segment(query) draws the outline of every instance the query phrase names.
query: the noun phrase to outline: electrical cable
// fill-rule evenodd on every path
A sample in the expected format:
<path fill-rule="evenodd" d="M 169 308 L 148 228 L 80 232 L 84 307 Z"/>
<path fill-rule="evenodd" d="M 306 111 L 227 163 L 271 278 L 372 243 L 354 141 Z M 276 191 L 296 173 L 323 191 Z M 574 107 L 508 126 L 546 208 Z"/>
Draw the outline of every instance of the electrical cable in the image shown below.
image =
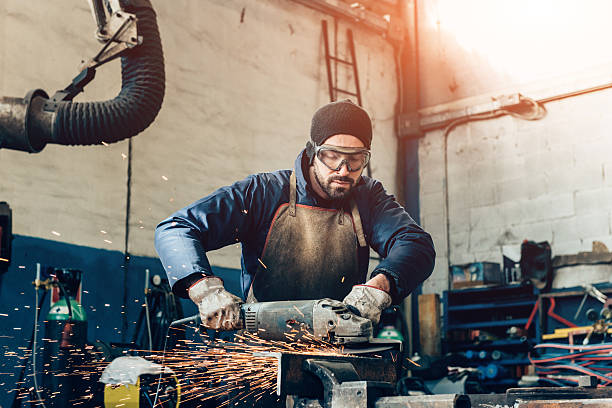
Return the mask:
<path fill-rule="evenodd" d="M 450 271 L 451 264 L 450 255 L 450 226 L 449 203 L 448 172 L 448 140 L 450 133 L 456 126 L 473 121 L 478 121 L 496 118 L 504 115 L 505 113 L 498 111 L 493 111 L 489 113 L 470 115 L 453 120 L 444 128 L 443 135 L 444 174 L 443 187 L 443 205 L 444 203 L 443 211 L 445 219 L 446 247 L 446 253 L 447 263 Z"/>
<path fill-rule="evenodd" d="M 27 358 L 22 367 L 18 380 L 15 384 L 22 384 L 26 371 L 29 367 L 27 363 L 29 358 L 33 355 L 33 346 L 35 331 L 37 327 L 37 323 L 33 327 L 32 332 L 28 346 L 30 350 L 30 357 Z M 15 397 L 11 406 L 13 408 L 17 408 L 21 406 L 21 402 L 17 399 L 19 396 L 19 390 L 24 389 L 23 385 L 15 392 Z M 46 289 L 43 293 L 42 297 L 39 301 L 39 304 L 43 304 L 47 294 Z M 36 319 L 36 313 L 35 315 L 36 322 L 40 317 L 40 313 Z"/>
<path fill-rule="evenodd" d="M 190 321 L 196 320 L 196 323 L 200 315 L 195 315 L 188 318 L 176 320 L 171 323 L 167 328 L 166 333 L 162 355 L 161 367 L 161 371 L 158 380 L 157 388 L 156 390 L 153 407 L 157 406 L 157 402 L 160 389 L 162 376 L 164 371 L 164 366 L 163 366 L 165 359 L 165 354 L 170 331 L 170 329 L 178 325 L 186 323 Z"/>
<path fill-rule="evenodd" d="M 551 366 L 553 368 L 558 368 L 571 370 L 586 374 L 590 376 L 594 376 L 603 381 L 611 381 L 612 378 L 606 376 L 598 372 L 591 370 L 585 368 L 575 364 L 571 364 L 565 363 L 567 364 L 562 364 Z"/>
<path fill-rule="evenodd" d="M 542 343 L 534 346 L 535 349 L 544 348 L 548 348 L 569 349 L 571 350 L 576 349 L 612 349 L 612 343 L 595 345 L 573 345 L 569 344 L 551 343 Z"/>
<path fill-rule="evenodd" d="M 161 371 L 159 375 L 156 391 L 154 401 L 152 407 L 155 407 L 157 404 L 157 402 L 161 385 L 162 376 L 164 371 L 164 366 L 163 366 L 165 359 L 165 354 L 169 335 L 169 331 L 172 326 L 171 324 L 167 329 L 166 333 L 163 350 L 162 354 L 161 367 Z"/>
<path fill-rule="evenodd" d="M 153 349 L 152 333 L 151 331 L 150 314 L 148 300 L 149 273 L 150 273 L 149 269 L 145 269 L 145 286 L 144 291 L 145 313 L 149 344 L 149 350 L 152 351 Z"/>
<path fill-rule="evenodd" d="M 36 359 L 37 337 L 38 326 L 39 306 L 39 290 L 38 286 L 35 286 L 35 311 L 34 330 L 32 350 L 32 375 L 34 383 L 34 387 L 39 401 L 42 407 L 46 408 L 38 387 L 36 371 Z M 36 284 L 40 283 L 40 271 L 41 267 L 40 263 L 37 263 L 36 270 Z"/>
<path fill-rule="evenodd" d="M 562 374 L 571 371 L 596 377 L 600 380 L 600 386 L 605 386 L 612 383 L 612 365 L 606 365 L 608 361 L 612 361 L 612 343 L 601 344 L 597 345 L 579 345 L 548 343 L 542 343 L 533 348 L 539 351 L 548 349 L 557 351 L 554 353 L 544 353 L 535 358 L 530 355 L 528 356 L 529 360 L 535 367 L 538 375 Z"/>
<path fill-rule="evenodd" d="M 444 128 L 443 133 L 444 176 L 443 185 L 444 206 L 443 211 L 446 223 L 446 254 L 448 267 L 451 268 L 450 251 L 450 225 L 449 202 L 448 173 L 448 139 L 451 131 L 459 125 L 471 122 L 492 119 L 507 115 L 524 120 L 537 120 L 543 118 L 547 113 L 545 108 L 540 102 L 528 97 L 521 96 L 519 106 L 523 103 L 532 108 L 524 113 L 517 107 L 505 107 L 487 112 L 476 114 L 467 115 L 450 121 Z"/>
<path fill-rule="evenodd" d="M 532 364 L 545 363 L 562 360 L 572 359 L 582 357 L 594 353 L 589 351 L 585 351 L 585 352 L 574 353 L 561 355 L 556 356 L 542 359 L 534 359 L 530 356 L 528 357 L 530 361 Z"/>
<path fill-rule="evenodd" d="M 537 312 L 540 301 L 540 299 L 537 299 L 535 303 L 533 308 L 530 314 L 527 322 L 524 328 L 526 332 L 530 327 L 532 323 L 536 313 Z"/>

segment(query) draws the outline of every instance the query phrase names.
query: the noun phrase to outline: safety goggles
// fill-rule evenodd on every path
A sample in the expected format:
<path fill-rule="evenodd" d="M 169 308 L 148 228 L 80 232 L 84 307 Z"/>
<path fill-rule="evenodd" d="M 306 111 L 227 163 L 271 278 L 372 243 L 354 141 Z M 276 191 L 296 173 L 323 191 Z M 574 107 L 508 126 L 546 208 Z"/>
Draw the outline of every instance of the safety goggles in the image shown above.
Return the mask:
<path fill-rule="evenodd" d="M 350 172 L 354 172 L 362 169 L 368 164 L 371 154 L 369 150 L 365 148 L 353 148 L 328 145 L 323 144 L 319 146 L 315 146 L 315 155 L 326 167 L 333 171 L 339 171 L 345 163 Z"/>

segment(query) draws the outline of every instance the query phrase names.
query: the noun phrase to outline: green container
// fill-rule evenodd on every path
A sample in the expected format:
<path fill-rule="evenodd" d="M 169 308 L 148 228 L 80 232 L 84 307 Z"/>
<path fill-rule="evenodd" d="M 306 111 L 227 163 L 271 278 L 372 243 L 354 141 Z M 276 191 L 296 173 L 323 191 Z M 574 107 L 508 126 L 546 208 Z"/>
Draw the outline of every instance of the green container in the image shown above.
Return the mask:
<path fill-rule="evenodd" d="M 69 316 L 69 309 L 66 302 L 65 298 L 62 297 L 59 301 L 55 303 L 51 306 L 48 314 L 47 315 L 47 320 L 68 320 Z M 70 303 L 72 311 L 72 321 L 77 322 L 83 322 L 87 320 L 85 311 L 81 304 L 80 304 L 74 299 L 70 298 Z"/>

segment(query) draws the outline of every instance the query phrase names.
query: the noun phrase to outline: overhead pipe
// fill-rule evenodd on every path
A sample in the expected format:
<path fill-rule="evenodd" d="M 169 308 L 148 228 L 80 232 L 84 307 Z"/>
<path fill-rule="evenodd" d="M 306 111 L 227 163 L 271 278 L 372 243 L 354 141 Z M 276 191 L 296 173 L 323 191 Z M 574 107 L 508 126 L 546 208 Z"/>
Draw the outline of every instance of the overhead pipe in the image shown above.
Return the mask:
<path fill-rule="evenodd" d="M 67 145 L 90 145 L 117 142 L 134 136 L 146 129 L 153 121 L 161 108 L 165 90 L 165 77 L 162 47 L 155 12 L 149 0 L 121 0 L 125 11 L 136 15 L 138 35 L 143 37 L 142 44 L 125 52 L 121 58 L 122 78 L 122 87 L 120 93 L 113 99 L 101 102 L 80 102 L 60 101 L 53 104 L 53 109 L 45 108 L 45 104 L 49 101 L 49 97 L 45 91 L 38 89 L 29 92 L 25 98 L 5 97 L 0 98 L 0 149 L 4 148 L 34 153 L 40 152 L 48 143 Z"/>

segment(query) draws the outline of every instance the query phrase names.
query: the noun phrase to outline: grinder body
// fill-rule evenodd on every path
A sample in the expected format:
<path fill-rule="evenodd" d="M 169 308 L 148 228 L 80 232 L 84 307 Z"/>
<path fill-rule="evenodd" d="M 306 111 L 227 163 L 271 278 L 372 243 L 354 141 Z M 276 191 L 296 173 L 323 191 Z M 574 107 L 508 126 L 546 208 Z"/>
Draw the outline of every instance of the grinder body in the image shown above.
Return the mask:
<path fill-rule="evenodd" d="M 367 343 L 372 337 L 373 331 L 372 322 L 368 319 L 356 315 L 349 311 L 345 305 L 339 301 L 326 298 L 315 300 L 280 301 L 253 303 L 246 303 L 241 305 L 241 315 L 246 331 L 256 334 L 263 339 L 287 341 L 287 334 L 291 334 L 291 339 L 295 340 L 308 335 L 313 336 L 317 339 L 327 341 L 334 344 L 344 344 Z"/>

